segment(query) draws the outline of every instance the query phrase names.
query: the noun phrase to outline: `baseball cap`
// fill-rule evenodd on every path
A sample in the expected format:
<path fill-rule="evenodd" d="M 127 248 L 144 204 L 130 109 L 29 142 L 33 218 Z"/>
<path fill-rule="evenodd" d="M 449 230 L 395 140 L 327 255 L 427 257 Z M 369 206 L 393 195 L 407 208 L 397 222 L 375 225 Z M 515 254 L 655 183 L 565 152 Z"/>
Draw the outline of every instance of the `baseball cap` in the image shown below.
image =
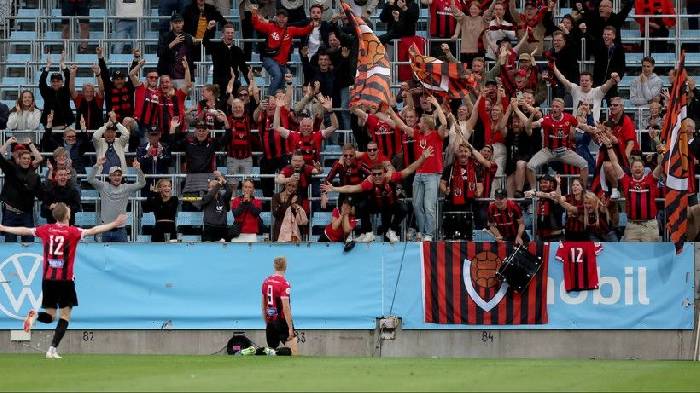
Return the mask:
<path fill-rule="evenodd" d="M 491 78 L 490 78 L 485 81 L 485 85 L 491 85 L 489 84 L 496 85 L 497 85 L 497 83 L 495 79 Z"/>
<path fill-rule="evenodd" d="M 283 8 L 279 8 L 278 10 L 277 8 L 276 14 L 277 16 L 281 15 L 288 16 L 288 12 L 287 10 Z"/>
<path fill-rule="evenodd" d="M 51 80 L 63 80 L 63 75 L 60 73 L 52 73 L 50 79 Z"/>
<path fill-rule="evenodd" d="M 202 120 L 198 120 L 195 124 L 194 127 L 197 129 L 208 129 L 208 126 L 206 122 Z"/>
<path fill-rule="evenodd" d="M 112 78 L 113 80 L 120 79 L 124 79 L 125 77 L 124 73 L 123 72 L 119 70 L 115 70 L 112 74 Z"/>
<path fill-rule="evenodd" d="M 519 60 L 532 61 L 532 60 L 529 54 L 527 53 L 521 53 L 519 56 Z"/>
<path fill-rule="evenodd" d="M 507 195 L 506 190 L 502 189 L 499 189 L 495 191 L 495 199 L 503 199 L 507 197 Z"/>
<path fill-rule="evenodd" d="M 548 173 L 539 179 L 542 181 L 543 180 L 551 182 L 553 184 L 555 188 L 557 184 L 557 180 L 550 174 Z"/>
<path fill-rule="evenodd" d="M 526 0 L 525 3 L 524 7 L 530 7 L 528 6 L 536 7 L 536 2 L 533 0 Z"/>
<path fill-rule="evenodd" d="M 171 17 L 170 21 L 173 22 L 175 22 L 184 21 L 184 20 L 181 14 L 177 13 L 174 13 Z"/>
<path fill-rule="evenodd" d="M 112 166 L 111 168 L 110 166 L 109 173 L 110 175 L 118 171 L 121 172 L 123 172 L 121 167 L 117 166 Z"/>

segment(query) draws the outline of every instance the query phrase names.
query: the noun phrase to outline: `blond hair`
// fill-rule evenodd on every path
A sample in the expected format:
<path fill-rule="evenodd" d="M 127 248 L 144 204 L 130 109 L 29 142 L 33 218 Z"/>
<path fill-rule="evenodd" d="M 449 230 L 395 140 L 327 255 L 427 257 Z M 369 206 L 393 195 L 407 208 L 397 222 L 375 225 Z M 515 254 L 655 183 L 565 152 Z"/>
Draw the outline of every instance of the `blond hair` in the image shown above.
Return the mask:
<path fill-rule="evenodd" d="M 287 264 L 286 257 L 282 256 L 278 256 L 274 258 L 274 260 L 273 264 L 275 272 L 285 272 Z"/>

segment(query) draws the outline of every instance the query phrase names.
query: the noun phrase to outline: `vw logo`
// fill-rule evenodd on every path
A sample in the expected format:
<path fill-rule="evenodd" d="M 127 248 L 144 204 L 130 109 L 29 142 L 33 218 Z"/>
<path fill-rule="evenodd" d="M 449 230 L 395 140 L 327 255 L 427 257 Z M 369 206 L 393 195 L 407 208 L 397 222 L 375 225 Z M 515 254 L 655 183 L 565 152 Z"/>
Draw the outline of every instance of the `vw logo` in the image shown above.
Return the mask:
<path fill-rule="evenodd" d="M 14 319 L 23 320 L 25 315 L 31 308 L 38 309 L 41 304 L 41 290 L 39 286 L 39 290 L 34 292 L 33 285 L 38 272 L 39 274 L 39 283 L 41 279 L 42 256 L 34 253 L 19 253 L 10 256 L 0 263 L 0 312 Z M 35 295 L 38 291 L 39 296 Z"/>

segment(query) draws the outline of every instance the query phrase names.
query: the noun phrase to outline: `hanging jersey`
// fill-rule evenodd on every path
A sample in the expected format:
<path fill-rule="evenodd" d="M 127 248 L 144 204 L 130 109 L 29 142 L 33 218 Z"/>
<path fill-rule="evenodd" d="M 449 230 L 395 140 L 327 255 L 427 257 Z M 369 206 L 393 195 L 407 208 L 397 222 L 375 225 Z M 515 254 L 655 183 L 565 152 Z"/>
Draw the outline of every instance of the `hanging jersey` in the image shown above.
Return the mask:
<path fill-rule="evenodd" d="M 594 289 L 598 289 L 598 275 L 596 257 L 602 250 L 602 244 L 591 242 L 561 242 L 555 257 L 564 264 L 564 273 L 565 287 L 566 291 L 576 291 Z"/>

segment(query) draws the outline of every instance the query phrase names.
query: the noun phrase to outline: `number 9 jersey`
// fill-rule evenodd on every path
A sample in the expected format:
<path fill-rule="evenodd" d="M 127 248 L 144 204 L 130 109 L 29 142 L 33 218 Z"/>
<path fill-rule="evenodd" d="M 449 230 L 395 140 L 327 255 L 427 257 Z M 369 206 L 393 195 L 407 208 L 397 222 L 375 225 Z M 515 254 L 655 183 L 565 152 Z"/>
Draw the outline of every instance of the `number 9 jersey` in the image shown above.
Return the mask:
<path fill-rule="evenodd" d="M 58 224 L 46 224 L 33 229 L 35 236 L 42 239 L 43 247 L 43 280 L 74 281 L 74 264 L 77 245 L 84 235 L 82 229 L 76 227 Z"/>
<path fill-rule="evenodd" d="M 591 242 L 561 242 L 556 254 L 556 258 L 562 262 L 564 266 L 564 278 L 566 291 L 576 291 L 593 289 L 597 289 L 599 280 L 598 276 L 596 256 L 602 251 L 602 244 Z"/>
<path fill-rule="evenodd" d="M 289 299 L 291 290 L 289 282 L 282 275 L 273 274 L 265 279 L 262 285 L 262 293 L 265 304 L 265 318 L 268 323 L 272 322 L 278 319 L 284 321 L 284 317 L 282 299 L 285 298 Z"/>

